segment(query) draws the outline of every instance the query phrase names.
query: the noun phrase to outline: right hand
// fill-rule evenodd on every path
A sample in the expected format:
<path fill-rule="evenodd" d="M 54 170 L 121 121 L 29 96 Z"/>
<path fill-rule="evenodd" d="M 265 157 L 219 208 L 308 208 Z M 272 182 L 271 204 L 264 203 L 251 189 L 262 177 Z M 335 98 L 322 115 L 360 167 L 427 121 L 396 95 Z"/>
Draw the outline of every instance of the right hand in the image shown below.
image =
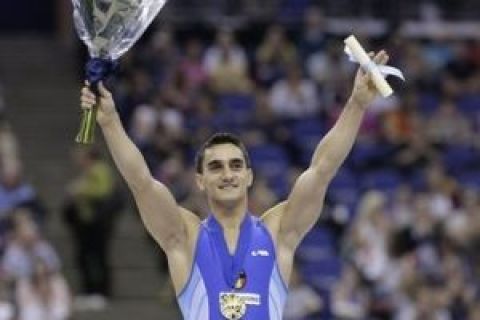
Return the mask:
<path fill-rule="evenodd" d="M 84 86 L 81 91 L 81 96 L 80 100 L 82 109 L 91 109 L 96 105 L 98 109 L 97 112 L 97 122 L 101 125 L 106 123 L 116 115 L 116 111 L 114 102 L 112 96 L 111 92 L 107 90 L 101 81 L 98 85 L 98 90 L 99 94 L 98 97 L 93 93 L 89 86 L 89 83 L 86 81 Z"/>

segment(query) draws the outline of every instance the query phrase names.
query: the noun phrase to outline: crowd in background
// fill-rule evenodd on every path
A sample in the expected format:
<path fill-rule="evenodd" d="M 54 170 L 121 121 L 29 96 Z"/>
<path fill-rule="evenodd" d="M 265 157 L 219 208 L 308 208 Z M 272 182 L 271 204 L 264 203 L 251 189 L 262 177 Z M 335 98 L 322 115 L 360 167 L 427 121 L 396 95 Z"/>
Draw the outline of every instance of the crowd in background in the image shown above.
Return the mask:
<path fill-rule="evenodd" d="M 397 91 L 394 97 L 376 100 L 369 108 L 354 148 L 329 189 L 322 219 L 299 249 L 297 264 L 298 275 L 292 285 L 291 304 L 305 307 L 287 308 L 288 319 L 318 318 L 357 319 L 479 319 L 479 268 L 480 218 L 479 214 L 480 156 L 478 141 L 480 89 L 480 45 L 479 41 L 444 38 L 406 39 L 393 30 L 386 38 L 360 39 L 364 46 L 373 49 L 385 48 L 390 55 L 390 63 L 404 71 L 407 82 L 391 82 Z M 307 166 L 315 146 L 334 123 L 348 98 L 357 66 L 351 63 L 343 52 L 342 37 L 330 34 L 325 28 L 323 10 L 310 6 L 305 12 L 303 23 L 296 27 L 273 23 L 261 28 L 256 27 L 179 30 L 170 25 L 163 25 L 150 34 L 123 59 L 119 74 L 112 86 L 122 121 L 132 139 L 141 150 L 154 176 L 171 189 L 179 203 L 204 216 L 208 213 L 204 199 L 190 182 L 194 180 L 193 159 L 196 149 L 212 132 L 225 131 L 237 133 L 249 148 L 257 180 L 251 191 L 250 209 L 258 214 L 287 195 L 295 178 Z"/>
<path fill-rule="evenodd" d="M 388 50 L 392 64 L 405 73 L 406 82 L 390 81 L 397 92 L 393 98 L 375 100 L 367 112 L 355 146 L 329 188 L 322 218 L 299 248 L 285 312 L 285 319 L 443 319 L 447 320 L 480 319 L 480 195 L 480 155 L 477 137 L 480 129 L 480 44 L 479 40 L 449 38 L 439 33 L 433 38 L 406 38 L 393 27 L 385 37 L 358 37 L 366 48 Z M 358 13 L 379 16 L 398 13 L 384 1 L 356 1 L 354 6 L 341 5 L 344 1 L 326 1 L 323 9 L 308 6 L 310 1 L 281 1 L 284 13 L 278 21 L 268 22 L 280 1 L 239 1 L 236 8 L 231 2 L 210 0 L 214 5 L 201 4 L 201 8 L 219 12 L 205 16 L 216 17 L 233 15 L 240 7 L 250 17 L 256 15 L 263 23 L 250 25 L 229 23 L 214 30 L 208 26 L 162 25 L 150 32 L 122 59 L 118 75 L 111 84 L 123 124 L 143 154 L 154 176 L 168 186 L 180 204 L 205 217 L 208 213 L 205 200 L 194 186 L 193 158 L 199 145 L 215 131 L 235 132 L 248 146 L 255 172 L 255 183 L 250 192 L 250 210 L 258 214 L 286 197 L 294 180 L 307 166 L 315 146 L 334 123 L 348 98 L 357 66 L 349 61 L 343 52 L 342 36 L 330 33 L 326 25 L 324 12 L 341 16 Z M 67 319 L 71 312 L 71 293 L 62 275 L 58 256 L 43 234 L 46 212 L 33 187 L 24 181 L 17 142 L 7 121 L 0 113 L 0 319 Z M 117 197 L 111 171 L 95 150 L 75 153 L 74 159 L 80 168 L 78 177 L 68 186 L 63 214 L 74 237 L 78 265 L 85 295 L 110 298 L 112 285 L 106 264 L 114 215 L 122 206 Z M 425 16 L 439 15 L 428 1 L 417 1 L 413 6 L 425 5 Z M 195 0 L 181 0 L 176 10 L 195 4 Z M 283 23 L 282 18 L 296 16 L 302 23 Z M 450 1 L 439 1 L 448 16 Z M 469 0 L 455 1 L 457 8 L 468 6 Z M 4 105 L 0 89 L 0 112 Z M 350 8 L 338 13 L 335 8 Z"/>
<path fill-rule="evenodd" d="M 62 274 L 60 259 L 56 251 L 45 237 L 44 233 L 46 210 L 34 187 L 24 180 L 22 165 L 19 154 L 19 144 L 5 115 L 5 101 L 0 86 L 0 320 L 43 320 L 47 319 L 56 320 L 68 319 L 71 313 L 71 300 L 70 289 Z"/>

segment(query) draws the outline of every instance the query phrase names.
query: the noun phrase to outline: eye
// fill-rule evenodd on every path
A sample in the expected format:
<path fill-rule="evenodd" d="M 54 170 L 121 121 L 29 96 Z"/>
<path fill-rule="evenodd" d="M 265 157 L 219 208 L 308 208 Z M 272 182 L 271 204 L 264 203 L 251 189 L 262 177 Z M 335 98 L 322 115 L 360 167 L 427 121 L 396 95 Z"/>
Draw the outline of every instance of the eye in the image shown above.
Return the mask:
<path fill-rule="evenodd" d="M 209 171 L 216 172 L 222 169 L 222 164 L 219 162 L 215 161 L 210 163 L 209 162 L 208 167 L 207 165 Z"/>
<path fill-rule="evenodd" d="M 230 166 L 232 170 L 239 170 L 243 169 L 244 166 L 243 161 L 239 160 L 236 160 L 231 162 Z"/>

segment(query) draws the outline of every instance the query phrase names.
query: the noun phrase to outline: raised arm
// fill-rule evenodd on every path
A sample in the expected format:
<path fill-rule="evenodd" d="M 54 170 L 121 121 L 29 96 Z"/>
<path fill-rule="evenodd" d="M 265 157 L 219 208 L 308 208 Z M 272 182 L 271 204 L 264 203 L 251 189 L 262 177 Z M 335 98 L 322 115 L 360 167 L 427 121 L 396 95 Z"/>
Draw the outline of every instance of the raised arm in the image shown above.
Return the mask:
<path fill-rule="evenodd" d="M 102 131 L 111 154 L 117 167 L 124 178 L 133 194 L 142 219 L 148 231 L 165 251 L 175 248 L 180 244 L 187 244 L 189 224 L 195 223 L 197 218 L 192 213 L 178 206 L 173 196 L 165 186 L 153 178 L 141 153 L 127 135 L 120 121 L 110 92 L 100 82 L 99 89 L 97 121 Z M 82 108 L 91 108 L 96 102 L 95 96 L 88 87 L 83 87 L 81 100 Z"/>
<path fill-rule="evenodd" d="M 318 219 L 322 210 L 326 188 L 347 156 L 351 149 L 356 137 L 366 109 L 376 95 L 377 91 L 369 75 L 358 69 L 352 93 L 339 118 L 333 127 L 320 142 L 315 151 L 309 168 L 301 174 L 295 183 L 293 189 L 286 202 L 281 204 L 265 215 L 265 220 L 269 226 L 274 228 L 274 232 L 277 236 L 277 243 L 293 250 L 297 247 L 303 237 Z M 389 60 L 387 54 L 382 50 L 374 58 L 375 63 L 384 64 Z"/>

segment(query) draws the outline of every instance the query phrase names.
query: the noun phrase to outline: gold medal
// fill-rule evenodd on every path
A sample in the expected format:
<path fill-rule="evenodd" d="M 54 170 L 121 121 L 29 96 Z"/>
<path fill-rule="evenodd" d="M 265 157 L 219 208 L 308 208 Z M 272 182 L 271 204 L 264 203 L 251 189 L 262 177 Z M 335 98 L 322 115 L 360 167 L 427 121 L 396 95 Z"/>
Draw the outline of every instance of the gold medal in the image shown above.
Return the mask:
<path fill-rule="evenodd" d="M 243 298 L 239 296 L 232 292 L 228 293 L 224 293 L 220 294 L 220 309 L 222 314 L 226 319 L 233 320 L 238 320 L 242 318 L 245 314 L 247 309 L 246 304 Z"/>

